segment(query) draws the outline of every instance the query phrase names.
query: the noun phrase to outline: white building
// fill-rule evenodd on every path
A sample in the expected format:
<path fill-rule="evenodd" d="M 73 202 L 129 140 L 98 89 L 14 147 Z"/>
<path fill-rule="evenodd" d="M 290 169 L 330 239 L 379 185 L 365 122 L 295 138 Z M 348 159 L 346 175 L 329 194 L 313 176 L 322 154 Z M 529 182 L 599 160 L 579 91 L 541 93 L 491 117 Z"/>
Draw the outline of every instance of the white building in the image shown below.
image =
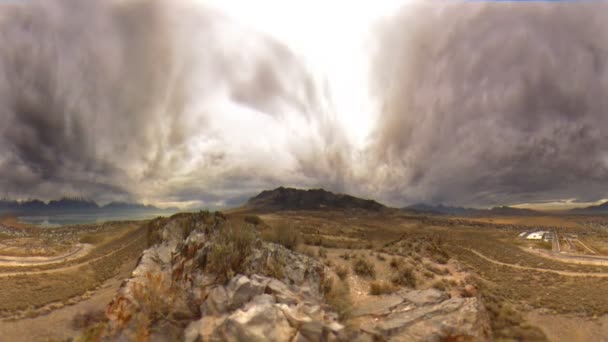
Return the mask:
<path fill-rule="evenodd" d="M 545 234 L 547 234 L 550 232 L 542 231 L 536 231 L 538 232 L 533 232 L 527 235 L 526 238 L 528 240 L 541 240 L 544 238 Z"/>

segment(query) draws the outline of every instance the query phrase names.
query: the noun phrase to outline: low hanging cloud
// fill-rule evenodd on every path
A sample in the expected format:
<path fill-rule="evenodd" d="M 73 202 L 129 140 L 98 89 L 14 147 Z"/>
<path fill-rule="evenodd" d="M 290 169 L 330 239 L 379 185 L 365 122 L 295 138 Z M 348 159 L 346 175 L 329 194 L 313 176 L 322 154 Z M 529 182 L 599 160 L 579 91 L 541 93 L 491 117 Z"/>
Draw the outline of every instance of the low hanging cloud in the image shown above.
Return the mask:
<path fill-rule="evenodd" d="M 191 2 L 42 0 L 2 4 L 0 12 L 0 122 L 0 190 L 8 197 L 37 197 L 48 199 L 64 195 L 89 197 L 99 201 L 136 200 L 156 203 L 206 205 L 244 196 L 267 186 L 283 183 L 316 184 L 326 183 L 339 184 L 344 147 L 342 135 L 331 114 L 325 95 L 299 60 L 286 46 L 266 36 L 240 27 L 215 11 Z M 331 164 L 332 169 L 305 166 L 313 159 L 318 165 Z"/>
<path fill-rule="evenodd" d="M 608 96 L 608 4 L 603 2 L 551 3 L 434 2 L 415 2 L 382 25 L 375 61 L 373 91 L 382 104 L 380 119 L 374 133 L 368 158 L 379 167 L 374 179 L 384 185 L 385 195 L 396 202 L 427 201 L 471 205 L 487 205 L 503 203 L 517 203 L 566 198 L 590 201 L 606 198 L 605 185 L 608 181 Z"/>

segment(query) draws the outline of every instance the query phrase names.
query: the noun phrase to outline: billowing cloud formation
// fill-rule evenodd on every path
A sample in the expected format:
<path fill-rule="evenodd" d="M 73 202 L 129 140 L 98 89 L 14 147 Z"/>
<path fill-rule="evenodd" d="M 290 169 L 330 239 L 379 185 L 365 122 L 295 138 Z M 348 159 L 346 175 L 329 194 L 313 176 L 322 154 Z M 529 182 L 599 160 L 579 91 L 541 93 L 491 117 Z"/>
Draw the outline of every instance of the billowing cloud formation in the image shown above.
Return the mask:
<path fill-rule="evenodd" d="M 339 187 L 342 152 L 345 145 L 330 113 L 325 95 L 296 57 L 286 46 L 265 36 L 241 28 L 216 12 L 188 2 L 144 1 L 109 2 L 105 1 L 47 0 L 2 5 L 0 20 L 1 53 L 0 63 L 0 189 L 8 196 L 35 196 L 47 199 L 64 195 L 79 195 L 105 201 L 119 199 L 171 204 L 178 203 L 208 204 L 248 194 L 261 188 L 281 183 L 316 184 L 327 183 Z"/>
<path fill-rule="evenodd" d="M 375 62 L 375 90 L 383 104 L 381 118 L 374 134 L 371 159 L 380 165 L 377 180 L 390 190 L 384 194 L 398 201 L 420 201 L 484 205 L 500 203 L 517 203 L 551 199 L 572 198 L 587 201 L 605 198 L 608 179 L 608 96 L 608 4 L 604 2 L 550 3 L 419 2 L 384 24 Z"/>
<path fill-rule="evenodd" d="M 366 81 L 363 69 L 358 77 L 349 77 L 347 68 L 335 74 L 346 79 L 328 80 L 310 67 L 301 52 L 265 33 L 256 32 L 198 1 L 92 0 L 38 0 L 0 4 L 0 196 L 51 198 L 78 195 L 101 201 L 131 200 L 170 205 L 231 205 L 262 189 L 283 185 L 326 188 L 374 198 L 396 205 L 423 201 L 467 205 L 487 205 L 577 198 L 585 202 L 607 197 L 602 186 L 608 182 L 608 150 L 602 146 L 608 137 L 608 40 L 608 3 L 599 2 L 567 3 L 499 3 L 428 1 L 410 2 L 398 13 L 384 20 L 372 37 L 377 47 L 368 57 L 372 67 L 371 84 L 352 85 L 355 98 L 364 86 L 372 90 L 371 98 L 356 103 L 380 103 L 377 113 L 357 114 L 334 113 L 334 108 L 357 108 L 332 102 L 338 98 L 348 100 L 350 81 Z M 335 62 L 342 52 L 346 65 L 350 56 L 326 41 L 322 45 Z M 361 139 L 361 128 L 370 130 L 370 140 Z M 331 98 L 337 83 L 342 96 Z M 315 50 L 313 61 L 319 62 L 323 54 Z M 348 31 L 328 36 L 337 39 Z"/>

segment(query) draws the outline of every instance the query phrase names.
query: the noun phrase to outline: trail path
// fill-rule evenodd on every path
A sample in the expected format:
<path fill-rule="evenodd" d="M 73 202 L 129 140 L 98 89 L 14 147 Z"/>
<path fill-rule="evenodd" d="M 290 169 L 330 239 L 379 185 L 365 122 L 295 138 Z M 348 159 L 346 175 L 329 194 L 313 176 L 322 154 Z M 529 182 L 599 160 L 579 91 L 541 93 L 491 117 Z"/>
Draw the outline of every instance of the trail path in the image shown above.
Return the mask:
<path fill-rule="evenodd" d="M 608 278 L 608 272 L 597 273 L 581 272 L 563 271 L 531 267 L 512 264 L 501 262 L 494 259 L 488 257 L 477 251 L 473 249 L 466 249 L 481 258 L 485 260 L 494 264 L 513 268 L 525 270 L 530 270 L 540 272 L 552 273 L 561 275 L 565 276 L 580 277 L 591 277 Z"/>
<path fill-rule="evenodd" d="M 18 271 L 12 272 L 0 273 L 0 278 L 6 277 L 23 275 L 42 274 L 54 273 L 67 271 L 76 269 L 94 262 L 112 255 L 120 251 L 129 247 L 135 243 L 138 242 L 141 237 L 139 237 L 132 240 L 127 244 L 104 255 L 79 263 L 71 265 L 64 267 L 55 268 L 46 270 L 26 271 Z"/>

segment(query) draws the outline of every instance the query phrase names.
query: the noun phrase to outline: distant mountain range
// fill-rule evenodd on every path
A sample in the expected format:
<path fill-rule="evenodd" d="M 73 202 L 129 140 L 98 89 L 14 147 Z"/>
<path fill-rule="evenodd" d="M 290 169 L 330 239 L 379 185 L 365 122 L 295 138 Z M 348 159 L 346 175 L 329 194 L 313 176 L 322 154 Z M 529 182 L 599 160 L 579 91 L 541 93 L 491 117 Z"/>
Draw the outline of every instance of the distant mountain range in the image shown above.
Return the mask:
<path fill-rule="evenodd" d="M 570 213 L 579 214 L 608 214 L 608 202 L 604 202 L 604 203 L 598 205 L 590 206 L 582 208 L 576 208 L 569 210 Z"/>
<path fill-rule="evenodd" d="M 429 214 L 441 215 L 464 216 L 527 216 L 542 215 L 542 213 L 529 209 L 524 209 L 505 206 L 496 207 L 489 209 L 480 209 L 460 207 L 456 207 L 440 205 L 416 204 L 417 205 L 407 206 L 403 210 Z"/>
<path fill-rule="evenodd" d="M 128 212 L 174 212 L 178 210 L 177 208 L 160 209 L 154 206 L 133 203 L 119 202 L 112 202 L 104 206 L 100 206 L 95 202 L 90 200 L 78 198 L 64 198 L 57 200 L 53 200 L 47 203 L 37 199 L 24 201 L 0 200 L 0 213 L 32 214 L 59 213 L 63 214 L 72 213 L 105 213 Z"/>
<path fill-rule="evenodd" d="M 291 188 L 280 187 L 273 190 L 266 190 L 248 200 L 246 207 L 251 209 L 272 211 L 283 210 L 312 210 L 335 209 L 358 209 L 374 211 L 379 211 L 387 208 L 387 207 L 373 200 L 363 199 L 348 195 L 342 194 L 337 194 L 321 189 L 316 189 L 306 190 Z"/>

